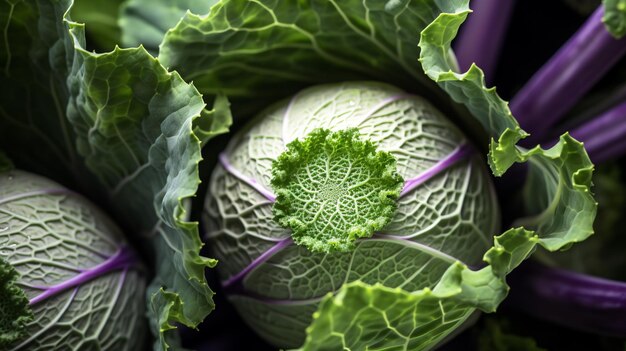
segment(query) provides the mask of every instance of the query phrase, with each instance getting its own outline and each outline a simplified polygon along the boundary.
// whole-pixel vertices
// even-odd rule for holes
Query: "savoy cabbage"
[[[224,280],[223,285],[244,318],[271,343],[281,347],[299,347],[305,339],[305,329],[311,323],[312,315],[326,294],[336,292],[346,283],[359,282],[412,291],[435,286],[449,266],[459,262],[472,267],[480,266],[482,255],[492,246],[492,237],[499,229],[499,211],[494,190],[481,157],[457,128],[427,101],[385,84],[370,82],[351,82],[309,88],[261,113],[251,126],[234,139],[221,157],[210,184],[207,218],[216,220],[207,235],[215,256],[221,263],[218,268]],[[445,319],[449,325],[460,325],[474,310],[460,307]],[[429,337],[435,343],[447,335],[447,328],[435,327]],[[381,335],[373,339],[363,334],[361,343],[374,346]],[[408,334],[399,343],[414,344]]]
[[[144,295],[146,281],[141,264],[124,239],[120,230],[108,217],[83,197],[52,181],[26,172],[13,170],[0,173],[0,245],[2,253],[0,268],[2,276],[13,270],[11,285],[24,293],[3,297],[1,331],[11,330],[7,324],[16,323],[20,328],[12,335],[2,333],[0,348],[14,350],[137,350],[143,346],[146,327],[143,314]],[[21,296],[16,300],[12,300],[12,296]]]
[[[134,289],[135,302],[145,301],[143,309],[133,312],[146,317],[157,348],[165,348],[176,342],[175,322],[193,326],[201,322],[213,308],[212,292],[205,279],[204,268],[213,266],[216,261],[200,255],[201,243],[196,222],[189,221],[189,199],[197,192],[202,145],[215,135],[225,132],[230,122],[228,103],[222,96],[210,111],[198,91],[174,72],[169,71],[142,47],[126,49],[118,48],[106,53],[97,53],[87,50],[84,25],[71,20],[69,13],[73,1],[26,0],[14,2],[0,1],[0,26],[6,30],[0,58],[0,148],[19,169],[45,176],[80,194],[96,201],[122,229],[128,242],[142,243],[136,247],[146,259],[146,278],[149,282],[147,289]],[[115,291],[101,284],[89,297],[95,299]],[[17,296],[16,285],[2,282],[2,295]],[[19,326],[15,325],[3,331],[1,337],[15,335]],[[66,318],[78,318],[84,311],[77,309],[68,311]],[[73,340],[63,339],[57,347],[73,348]],[[77,261],[66,263],[79,268],[91,267]],[[142,342],[140,333],[134,333],[132,342]],[[122,317],[115,330],[128,326]],[[107,307],[106,299],[102,306],[93,306],[95,312]],[[83,321],[78,319],[74,326],[82,329]],[[132,343],[124,342],[124,347],[134,347]],[[90,344],[82,349],[95,349]],[[15,277],[15,273],[8,273],[6,277]],[[120,336],[127,335],[124,329]]]
[[[477,310],[493,312],[508,293],[505,277],[539,246],[554,252],[590,237],[597,206],[590,192],[593,167],[581,143],[564,133],[551,149],[518,145],[527,136],[495,89],[485,87],[483,72],[474,64],[462,73],[450,45],[470,10],[468,0],[306,0],[183,0],[126,0],[119,17],[123,47],[99,54],[86,43],[85,26],[71,19],[72,0],[0,1],[0,27],[5,30],[0,57],[0,146],[19,168],[45,176],[99,202],[146,259],[148,285],[143,300],[155,350],[179,349],[177,325],[195,327],[214,309],[213,293],[203,273],[218,262],[202,255],[197,223],[190,220],[190,201],[199,192],[201,149],[212,136],[226,132],[230,122],[229,98],[238,124],[259,115],[233,140],[213,172],[206,204],[209,251],[220,260],[219,271],[227,294],[250,324],[276,345],[308,350],[430,349],[459,329]],[[502,176],[515,163],[525,164],[525,203],[513,227],[500,234],[499,212],[486,163],[495,176]],[[31,297],[18,265],[2,256],[0,263],[0,307],[26,305]],[[0,339],[27,339],[38,331],[22,332],[30,319],[43,315],[33,305],[0,329]],[[620,13],[607,11],[607,23],[614,28]],[[217,156],[217,148],[204,148],[205,155]],[[621,1],[606,1],[617,10]],[[112,248],[104,256],[116,257]],[[115,335],[123,339],[129,329]]]

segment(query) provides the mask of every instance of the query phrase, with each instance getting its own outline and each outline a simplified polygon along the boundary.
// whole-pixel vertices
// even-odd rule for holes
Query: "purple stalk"
[[[36,289],[44,291],[30,300],[30,305],[34,305],[44,300],[69,289],[78,287],[83,284],[101,276],[105,275],[113,271],[122,270],[127,270],[136,260],[132,250],[126,247],[121,247],[115,254],[103,262],[91,268],[78,271],[81,273],[69,279],[60,283],[50,286],[41,286],[33,287]]]
[[[549,268],[537,263],[529,262],[518,269],[511,282],[511,295],[508,302],[512,307],[541,319],[545,319],[556,323],[580,330],[623,337],[626,333],[626,283],[594,277],[561,269]]]
[[[523,128],[529,130],[532,135],[528,139],[528,143],[534,143],[546,134],[550,132],[550,128],[567,112],[571,109],[576,102],[626,53],[626,38],[618,40],[611,36],[606,30],[602,21],[603,9],[601,5],[583,25],[531,79],[515,96],[510,105],[512,112]]]
[[[498,58],[515,2],[515,0],[480,0],[472,2],[472,8],[473,12],[468,17],[466,21],[461,28],[459,35],[455,42],[454,49],[461,72],[469,69],[472,63],[475,63],[484,71],[487,82],[490,83],[494,77]]]
[[[602,162],[626,154],[626,101],[605,112],[599,116],[587,122],[573,130],[570,134],[576,139],[585,143],[585,148],[593,162]]]
[[[283,249],[293,244],[293,241],[291,237],[282,240],[272,247],[263,253],[237,274],[231,277],[222,283],[223,288],[227,289],[240,283],[246,275],[254,269],[261,264],[265,262],[269,259],[274,255],[279,252]]]
[[[602,150],[590,157],[593,162],[599,163],[611,160],[621,156],[626,155],[626,139],[622,138],[621,140],[610,146]]]
[[[219,161],[226,171],[245,183],[257,191],[263,196],[271,202],[275,202],[276,196],[272,192],[264,187],[254,179],[243,174],[238,170],[230,163],[226,154],[222,152],[219,156]]]
[[[425,171],[413,178],[406,180],[402,191],[401,192],[400,197],[404,196],[409,193],[417,187],[434,177],[455,164],[471,155],[472,151],[472,147],[468,144],[462,144],[447,156]]]

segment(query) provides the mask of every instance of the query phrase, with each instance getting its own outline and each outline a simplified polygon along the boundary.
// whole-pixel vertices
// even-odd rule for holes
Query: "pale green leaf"
[[[284,1],[269,0],[255,1],[225,0],[214,5],[208,15],[187,13],[177,25],[166,33],[160,48],[159,58],[165,66],[178,71],[185,80],[192,81],[202,94],[209,95],[224,93],[232,100],[236,118],[257,113],[267,102],[291,95],[304,87],[319,83],[371,79],[388,82],[423,96],[432,102],[451,110],[458,108],[426,77],[416,61],[420,51],[415,42],[420,32],[438,14],[437,1],[432,0],[374,1],[369,0],[329,1],[325,0],[301,1],[290,0]]]

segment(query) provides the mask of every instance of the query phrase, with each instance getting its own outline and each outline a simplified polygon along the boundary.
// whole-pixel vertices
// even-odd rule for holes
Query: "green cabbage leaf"
[[[502,176],[514,163],[524,163],[528,170],[525,201],[529,212],[518,221],[518,226],[494,238],[493,247],[484,254],[485,267],[472,269],[459,263],[451,265],[442,279],[434,287],[412,292],[355,282],[345,285],[335,294],[330,294],[320,303],[302,350],[340,349],[355,350],[374,345],[378,349],[429,349],[438,344],[467,318],[466,306],[492,313],[507,294],[506,275],[532,253],[538,245],[550,250],[561,250],[592,235],[596,206],[590,190],[593,167],[581,144],[566,134],[551,149],[533,148],[529,150],[516,145],[526,136],[495,89],[485,87],[483,72],[474,65],[466,72],[459,72],[450,44],[469,12],[468,1],[418,1],[402,0],[378,1],[236,1],[222,0],[205,16],[187,13],[177,25],[166,34],[160,49],[160,60],[197,86],[204,95],[223,93],[232,98],[234,110],[241,116],[254,112],[266,101],[273,101],[313,84],[359,79],[372,79],[388,82],[425,97],[434,104],[448,108],[473,130],[480,130],[478,146],[490,149],[487,159],[495,176]]]
[[[0,26],[6,30],[0,54],[0,147],[19,168],[46,175],[87,195],[106,199],[111,213],[124,228],[131,242],[140,243],[153,266],[154,277],[148,291],[146,308],[156,340],[154,349],[167,349],[169,341],[175,339],[174,322],[194,327],[214,308],[211,291],[204,277],[204,268],[213,266],[216,261],[200,255],[201,243],[196,222],[188,222],[188,200],[195,195],[199,183],[198,166],[202,144],[215,135],[226,131],[231,121],[225,97],[217,97],[214,110],[207,110],[201,95],[193,85],[186,83],[176,72],[170,72],[143,48],[117,49],[101,54],[85,50],[84,26],[72,21],[68,15],[72,1],[0,1]]]
[[[216,262],[199,255],[201,245],[196,224],[187,221],[188,199],[197,192],[200,148],[212,136],[225,131],[230,122],[227,102],[220,94],[228,95],[238,116],[251,115],[267,104],[313,84],[360,79],[385,81],[422,96],[454,117],[480,148],[489,149],[488,162],[495,176],[502,176],[514,163],[524,163],[528,171],[525,195],[526,215],[518,220],[517,226],[494,238],[493,247],[485,252],[483,268],[452,263],[438,283],[413,292],[353,281],[323,299],[308,330],[303,350],[378,348],[419,350],[433,348],[463,324],[472,308],[492,313],[507,294],[506,275],[540,246],[552,251],[562,249],[591,235],[596,206],[590,191],[593,167],[581,144],[566,134],[551,149],[524,149],[516,144],[526,136],[495,89],[485,87],[482,71],[474,65],[465,73],[459,72],[450,44],[469,12],[468,0],[440,1],[433,0],[345,1],[223,0],[211,7],[197,8],[201,16],[189,13],[165,33],[184,12],[182,8],[159,12],[160,1],[150,9],[155,17],[136,21],[142,2],[130,0],[122,17],[122,38],[131,44],[144,43],[153,54],[162,36],[158,60],[142,47],[97,54],[85,50],[84,27],[71,21],[66,14],[72,3],[48,1],[0,2],[0,27],[7,29],[0,55],[0,103],[0,145],[18,167],[46,174],[60,181],[107,197],[117,219],[135,234],[130,240],[145,242],[155,265],[155,278],[149,290],[147,311],[157,340],[154,349],[165,349],[175,341],[174,322],[195,326],[213,309],[212,294],[204,279],[204,270]],[[142,26],[158,24],[146,37],[132,37]],[[201,94],[215,101],[214,110],[206,110]]]

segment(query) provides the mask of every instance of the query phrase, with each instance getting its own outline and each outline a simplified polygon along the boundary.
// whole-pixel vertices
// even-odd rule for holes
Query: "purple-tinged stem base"
[[[626,336],[626,283],[594,277],[566,270],[546,267],[536,262],[528,262],[517,269],[510,279],[511,289],[511,294],[508,300],[508,305],[532,316],[583,331],[622,337]]]
[[[578,127],[571,132],[572,136],[585,144],[585,148],[593,162],[601,162],[624,155],[626,154],[626,103],[622,103]]]
[[[570,110],[583,95],[591,89],[626,52],[626,38],[617,40],[607,32],[602,21],[603,10],[601,5],[584,24],[532,78],[516,95],[511,102],[510,108],[522,127],[532,134],[526,141],[528,145],[534,144],[546,134],[550,133],[550,127],[554,126],[564,114]]]
[[[472,12],[460,29],[458,37],[455,42],[454,49],[457,59],[461,71],[467,71],[470,67],[472,63],[476,63],[484,72],[487,84],[493,81],[500,51],[506,32],[515,2],[515,0],[478,0],[471,2]]]

